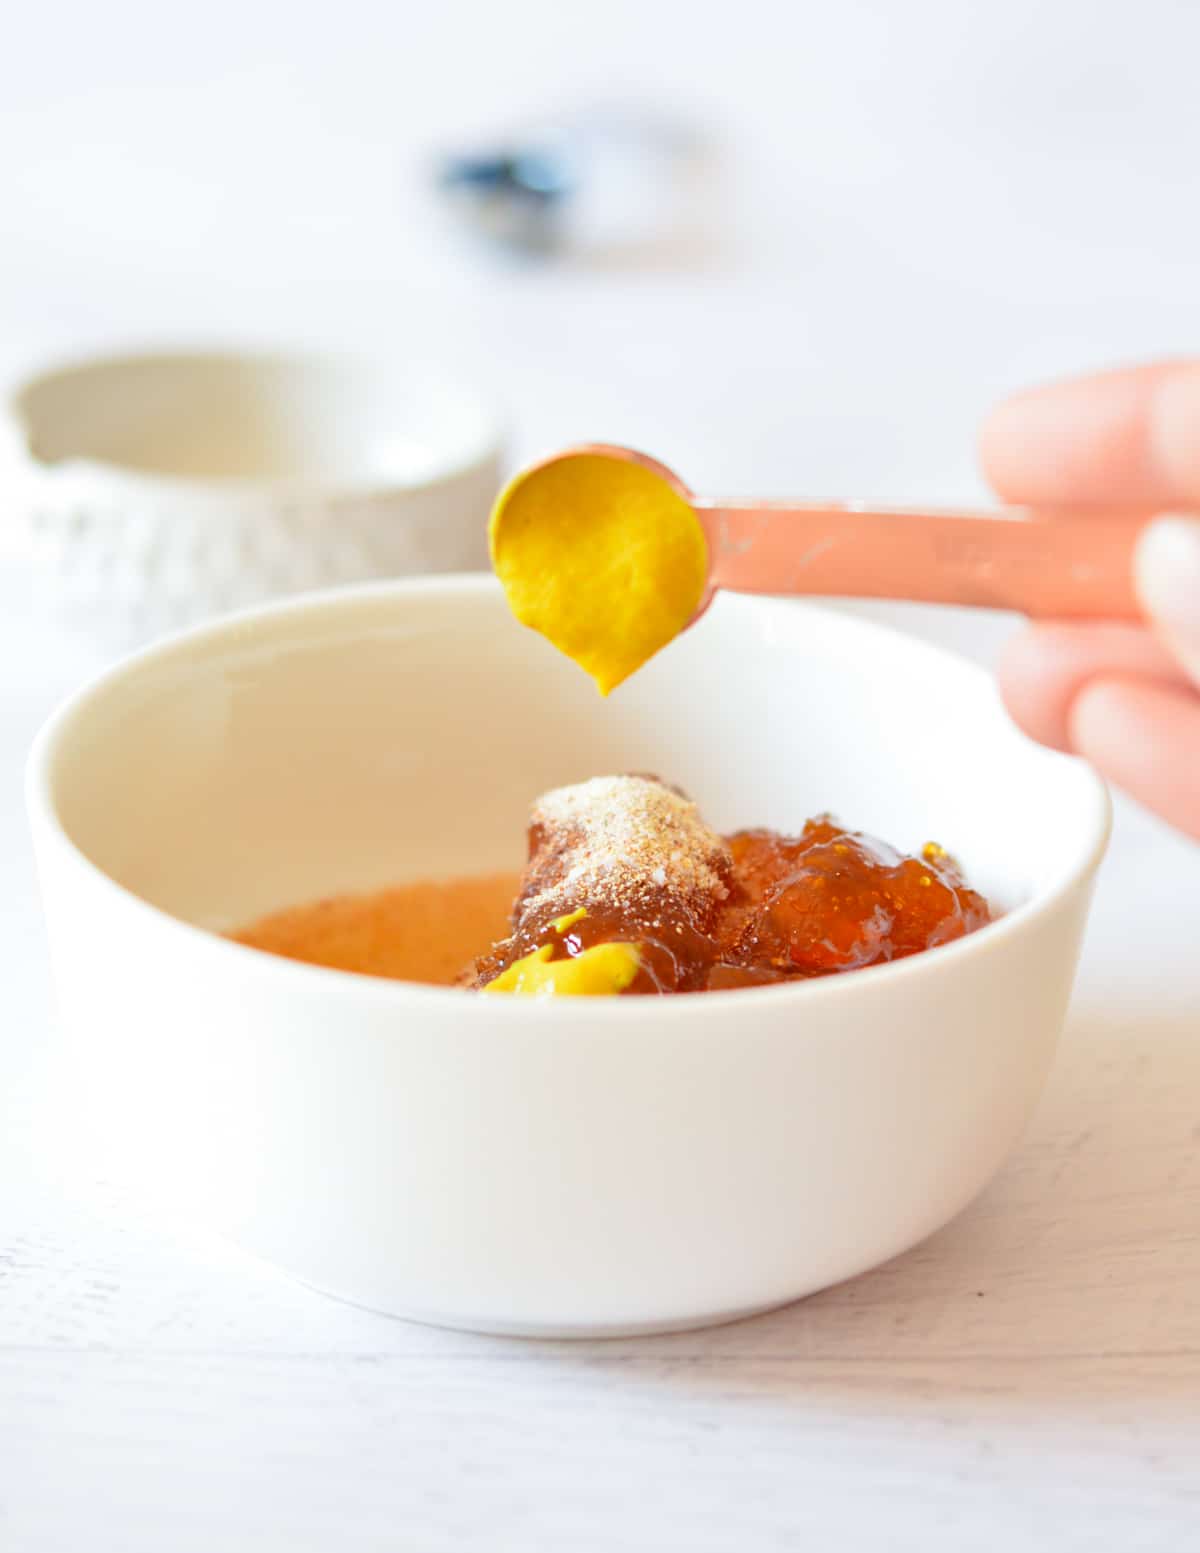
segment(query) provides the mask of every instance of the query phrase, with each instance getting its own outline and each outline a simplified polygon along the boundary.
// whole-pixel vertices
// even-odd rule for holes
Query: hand
[[[1144,627],[1111,623],[1035,625],[1022,632],[1005,651],[999,671],[1002,693],[1015,721],[1040,742],[1087,757],[1102,774],[1187,834],[1200,840],[1200,515],[1200,363],[1179,361],[1113,372],[1026,392],[996,408],[982,428],[981,451],[985,473],[1002,498],[1015,503],[1135,505],[1161,514],[1142,536],[1135,557],[1135,582],[1149,624]]]

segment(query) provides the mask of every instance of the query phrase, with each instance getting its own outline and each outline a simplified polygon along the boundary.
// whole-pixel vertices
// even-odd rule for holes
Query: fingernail
[[[1135,583],[1141,603],[1166,645],[1178,657],[1191,676],[1200,684],[1200,518],[1180,515],[1165,515],[1153,521],[1139,537],[1134,558]]]

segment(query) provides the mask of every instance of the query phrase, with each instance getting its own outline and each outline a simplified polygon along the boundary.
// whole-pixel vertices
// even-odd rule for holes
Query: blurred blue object
[[[562,206],[579,188],[579,167],[564,134],[549,131],[530,143],[444,157],[439,172],[439,185],[481,235],[510,248],[534,253],[552,248],[563,233]]]
[[[569,121],[530,126],[527,130],[497,136],[495,143],[443,156],[437,170],[437,186],[466,227],[491,243],[517,253],[540,257],[570,250],[608,256],[663,241],[679,221],[688,183],[703,157],[705,142],[693,127],[641,113],[611,108],[573,116]]]

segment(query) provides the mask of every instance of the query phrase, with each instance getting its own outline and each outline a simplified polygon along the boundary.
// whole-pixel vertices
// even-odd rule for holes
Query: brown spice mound
[[[549,791],[536,801],[531,814],[530,863],[515,914],[517,920],[556,914],[579,905],[631,915],[667,898],[702,914],[726,896],[731,860],[727,844],[700,817],[696,805],[683,794],[649,777],[612,775]]]
[[[733,858],[725,841],[701,820],[695,805],[681,792],[645,775],[599,777],[546,793],[533,805],[529,835],[529,859],[512,917],[513,934],[475,962],[466,977],[472,985],[484,986],[514,961],[548,943],[556,959],[604,942],[623,941],[637,944],[641,963],[630,992],[691,991],[701,986],[719,910],[730,896]]]

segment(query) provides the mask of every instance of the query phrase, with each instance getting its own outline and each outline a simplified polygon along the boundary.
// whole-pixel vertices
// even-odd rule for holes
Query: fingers
[[[1200,695],[1174,656],[1147,630],[1126,625],[1063,625],[1032,627],[1008,645],[1000,665],[1000,682],[1005,701],[1016,721],[1039,742],[1085,757],[1108,779],[1187,834],[1200,839]]]
[[[1009,643],[1002,655],[998,671],[1002,695],[1012,716],[1031,737],[1058,750],[1070,751],[1074,748],[1071,729],[1072,707],[1092,680],[1135,675],[1182,689],[1187,684],[1183,670],[1170,653],[1149,631],[1134,626],[1110,624],[1063,624],[1031,627]]]
[[[1135,556],[1136,589],[1152,630],[1120,625],[1063,625],[1032,628],[1009,645],[1000,667],[1001,690],[1012,715],[1035,739],[1088,758],[1104,776],[1186,833],[1200,839],[1200,515],[1200,371],[1200,362],[1176,362],[1099,375],[1028,392],[999,407],[984,426],[980,450],[987,476],[1005,500],[1041,505],[1127,505],[1170,514],[1152,522],[1140,539]]]
[[[1000,405],[984,422],[979,452],[987,478],[1006,501],[1047,505],[1129,505],[1157,509],[1200,507],[1200,362],[1181,361],[1133,368],[1071,380],[1022,393]]]
[[[1184,833],[1200,840],[1200,696],[1191,691],[1124,676],[1105,676],[1092,679],[1076,696],[1069,713],[1069,735],[1072,746],[1106,777]]]

